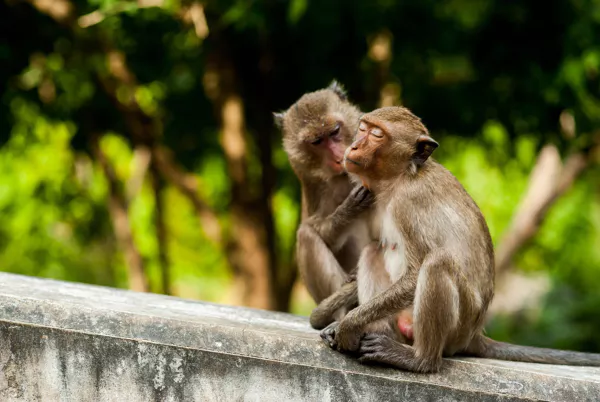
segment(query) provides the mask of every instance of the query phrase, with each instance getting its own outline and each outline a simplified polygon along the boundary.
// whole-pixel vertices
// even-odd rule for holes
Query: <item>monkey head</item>
[[[300,178],[310,179],[328,180],[335,176],[344,174],[343,163],[344,152],[351,143],[353,139],[361,112],[348,101],[345,90],[334,80],[329,87],[304,95],[287,110],[281,113],[274,113],[275,123],[283,130],[283,146],[288,156],[293,169]]]
[[[345,152],[344,161],[346,170],[359,176],[362,180],[364,185],[368,187],[371,180],[383,180],[395,177],[405,172],[416,173],[420,167],[424,165],[431,154],[438,147],[438,143],[430,137],[428,131],[419,118],[406,108],[402,107],[384,107],[361,116],[355,140]]]

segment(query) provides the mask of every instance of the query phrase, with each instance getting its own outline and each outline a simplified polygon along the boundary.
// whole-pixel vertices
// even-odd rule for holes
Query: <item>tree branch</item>
[[[168,151],[163,148],[156,147],[152,151],[153,162],[160,173],[183,194],[191,201],[200,221],[200,224],[206,236],[214,242],[219,243],[222,237],[220,224],[217,216],[208,205],[202,201],[198,194],[198,183],[197,179],[194,175],[185,173],[184,171],[177,167],[168,155]]]
[[[541,150],[530,177],[528,189],[512,220],[512,224],[497,248],[496,255],[496,272],[499,276],[510,268],[513,258],[538,231],[551,207],[562,195],[568,191],[576,180],[586,169],[590,162],[590,157],[597,146],[592,147],[570,155],[563,165],[557,148],[553,145],[547,145]]]

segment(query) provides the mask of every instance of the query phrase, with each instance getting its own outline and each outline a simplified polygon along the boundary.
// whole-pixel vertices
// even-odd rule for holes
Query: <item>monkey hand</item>
[[[339,328],[341,328],[341,323],[336,321],[335,321],[321,331],[320,336],[329,347],[335,350],[342,352],[348,352],[358,350],[360,344],[360,340],[361,336],[358,337],[356,341],[356,346],[352,349],[341,347],[339,342],[340,336]],[[345,342],[347,338],[343,338]]]
[[[356,352],[359,348],[361,339],[363,332],[360,328],[356,328],[352,323],[352,315],[355,310],[351,310],[335,329],[334,341],[335,345],[335,349],[341,352]]]
[[[336,329],[339,323],[340,322],[334,321],[321,331],[320,336],[329,347],[335,350],[337,345],[336,341],[335,340]]]
[[[374,196],[367,188],[357,185],[347,197],[342,204],[337,207],[335,211],[325,218],[320,216],[312,216],[304,222],[314,229],[327,245],[331,246],[339,236],[339,232],[344,230],[350,223],[356,219],[356,216],[370,207],[374,200]]]
[[[369,208],[372,204],[374,200],[374,195],[370,190],[363,186],[357,186],[352,190],[348,196],[344,201],[338,208],[346,214],[351,215],[355,215],[360,213],[364,211]]]

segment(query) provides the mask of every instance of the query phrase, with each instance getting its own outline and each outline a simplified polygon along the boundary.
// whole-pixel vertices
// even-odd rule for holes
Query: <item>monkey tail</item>
[[[477,357],[520,362],[564,365],[577,366],[600,366],[600,354],[569,351],[517,345],[493,340],[483,335],[478,335],[467,349],[466,354]]]

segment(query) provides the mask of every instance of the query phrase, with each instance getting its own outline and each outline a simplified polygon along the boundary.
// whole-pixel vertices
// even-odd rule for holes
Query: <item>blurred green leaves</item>
[[[306,11],[308,0],[292,0],[289,2],[288,15],[288,20],[293,24],[297,23],[302,17]]]

